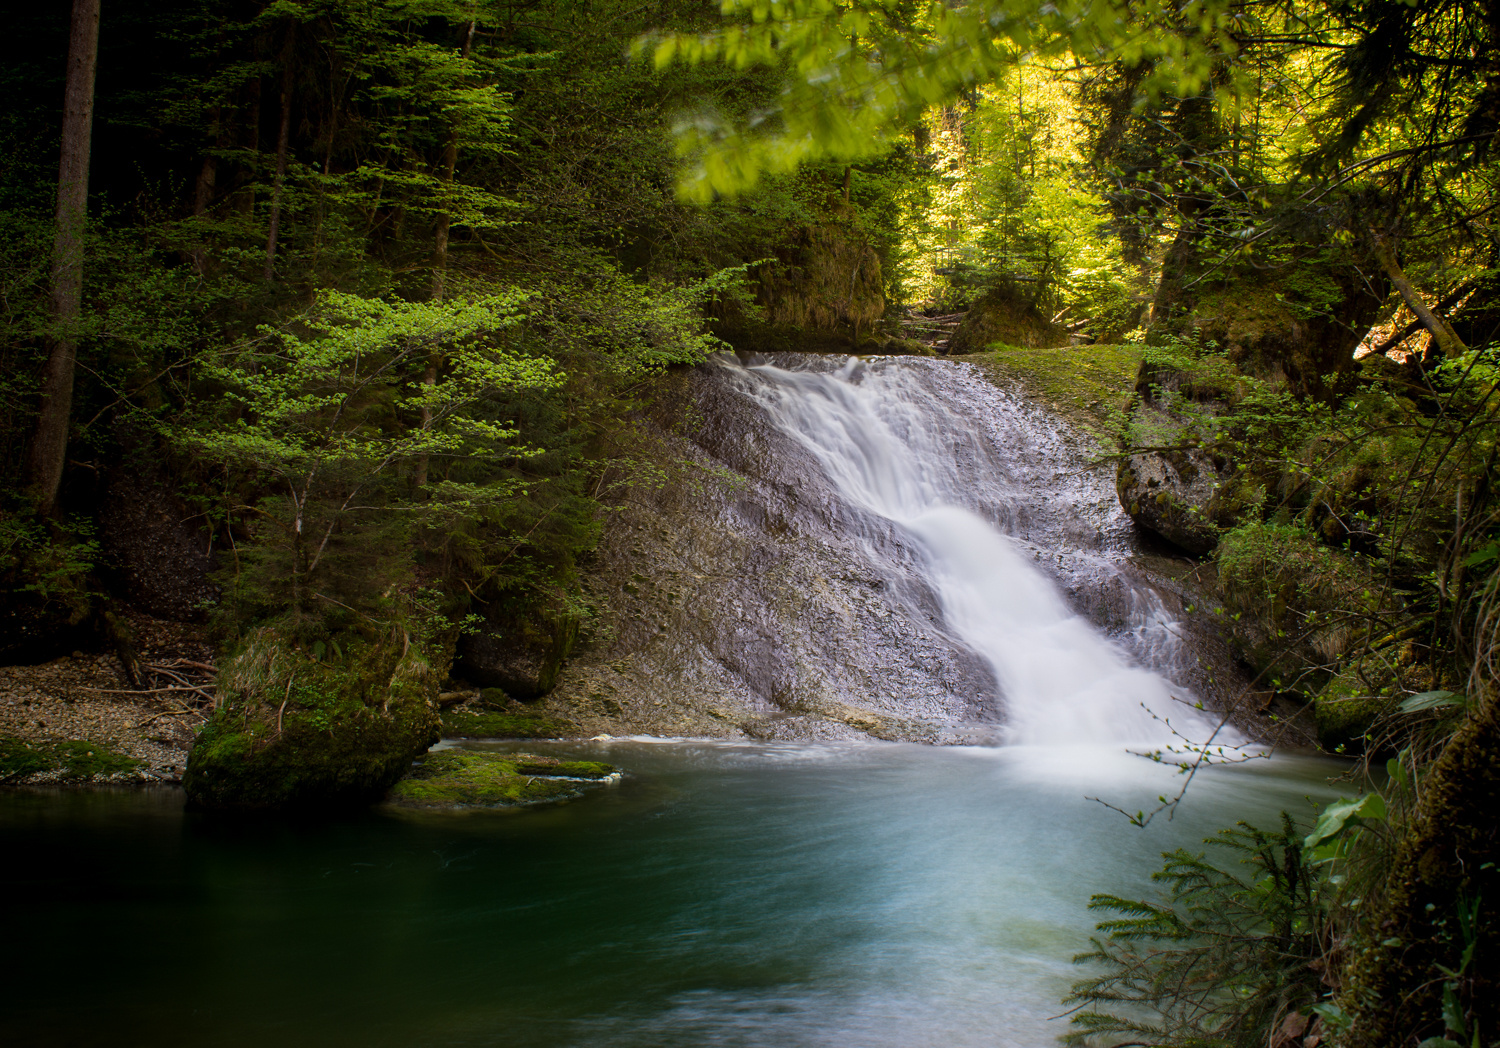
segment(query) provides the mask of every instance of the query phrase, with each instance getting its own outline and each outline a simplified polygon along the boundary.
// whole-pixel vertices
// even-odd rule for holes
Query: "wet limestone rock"
[[[510,807],[572,799],[582,795],[584,790],[615,774],[616,769],[607,763],[590,761],[565,761],[549,756],[448,749],[427,753],[389,793],[389,802],[402,808],[435,809]]]
[[[1121,505],[1136,524],[1190,553],[1201,556],[1215,551],[1224,532],[1242,522],[1265,498],[1265,489],[1253,479],[1235,473],[1216,455],[1202,448],[1167,452],[1149,452],[1130,456],[1118,466],[1116,481],[1117,494]]]
[[[554,688],[560,671],[578,636],[579,621],[577,616],[564,613],[520,617],[495,613],[489,615],[479,632],[464,636],[459,644],[458,661],[460,670],[465,677],[479,685],[503,689],[509,695],[523,699],[541,697]]]
[[[1364,752],[1370,731],[1381,717],[1389,714],[1396,703],[1388,697],[1348,695],[1330,689],[1314,700],[1314,713],[1319,745],[1327,752],[1354,756]]]
[[[1247,517],[1263,503],[1267,492],[1259,479],[1240,472],[1213,444],[1213,421],[1231,412],[1236,390],[1234,373],[1221,358],[1209,357],[1195,363],[1166,364],[1149,356],[1141,362],[1135,386],[1139,399],[1131,414],[1132,443],[1160,449],[1129,455],[1117,468],[1116,489],[1119,502],[1138,527],[1151,531],[1187,552],[1202,556],[1216,549],[1221,534]]]
[[[349,642],[339,663],[319,661],[297,652],[271,627],[252,633],[242,650],[225,664],[219,676],[220,705],[189,752],[183,783],[191,803],[202,808],[241,810],[356,806],[377,801],[439,736],[438,687],[447,665],[446,654],[412,638],[399,628],[375,641]]]
[[[1138,453],[1122,461],[1117,472],[1117,493],[1122,506],[1135,523],[1189,552],[1200,555],[1210,553],[1218,544],[1219,530],[1216,524],[1218,492],[1221,484],[1220,474],[1210,456],[1201,450]]]

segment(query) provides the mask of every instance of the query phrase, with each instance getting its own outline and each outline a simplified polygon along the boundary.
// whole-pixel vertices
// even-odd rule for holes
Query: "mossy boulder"
[[[994,343],[1030,348],[1057,347],[1068,341],[1067,332],[1050,321],[1039,309],[1028,292],[1013,284],[1003,284],[990,290],[973,302],[948,344],[946,351],[949,355],[981,352]]]
[[[1145,528],[1195,556],[1211,553],[1218,545],[1223,532],[1257,516],[1266,498],[1266,487],[1254,477],[1237,470],[1211,447],[1195,447],[1191,429],[1171,414],[1143,404],[1137,408],[1133,422],[1138,432],[1149,428],[1150,433],[1140,442],[1163,449],[1139,452],[1122,459],[1116,470],[1116,492],[1121,506],[1139,527]]]
[[[581,795],[588,785],[615,774],[613,766],[593,761],[567,761],[545,756],[447,749],[426,754],[390,792],[388,800],[397,806],[422,809],[508,807],[572,799]]]
[[[1378,315],[1388,294],[1384,280],[1369,278],[1380,269],[1366,245],[1339,242],[1339,221],[1287,230],[1291,241],[1256,251],[1290,250],[1296,260],[1268,268],[1262,263],[1217,268],[1213,273],[1164,272],[1153,309],[1152,337],[1175,336],[1202,344],[1215,343],[1242,372],[1289,385],[1294,392],[1324,399],[1345,388],[1354,368],[1353,352]]]
[[[578,734],[578,728],[573,722],[523,713],[510,713],[481,708],[458,707],[443,713],[440,729],[444,738],[466,737],[471,738],[560,738]]]
[[[873,331],[885,313],[884,281],[879,255],[858,230],[855,214],[846,203],[833,202],[821,220],[789,230],[777,246],[776,259],[756,267],[760,282],[758,298],[769,326],[810,333],[835,335],[849,342],[858,342],[862,333]]]
[[[1263,481],[1231,463],[1216,440],[1221,421],[1243,396],[1243,379],[1223,356],[1179,346],[1146,348],[1135,381],[1136,400],[1130,409],[1128,444],[1141,450],[1128,456],[1117,466],[1116,487],[1120,504],[1136,524],[1195,555],[1213,552],[1223,532],[1248,519],[1257,519],[1268,495]]]
[[[1319,745],[1330,753],[1358,755],[1366,749],[1367,735],[1376,722],[1390,708],[1391,702],[1385,698],[1352,696],[1337,694],[1324,694],[1315,700],[1314,709]]]
[[[986,354],[970,356],[969,361],[984,370],[998,385],[1006,386],[1018,381],[1029,395],[1085,427],[1116,424],[1119,414],[1128,408],[1141,365],[1143,349],[1138,345],[1099,344],[1045,348],[1029,348],[997,343]]]
[[[862,341],[856,350],[859,355],[898,355],[937,356],[936,352],[930,345],[916,340],[897,337],[883,337],[874,335]]]
[[[375,640],[346,641],[339,661],[320,661],[296,651],[271,627],[253,633],[239,652],[226,662],[219,679],[220,705],[190,750],[183,781],[190,802],[199,807],[243,810],[356,806],[376,802],[439,736],[438,689],[449,659],[443,650],[420,642],[398,627]]]

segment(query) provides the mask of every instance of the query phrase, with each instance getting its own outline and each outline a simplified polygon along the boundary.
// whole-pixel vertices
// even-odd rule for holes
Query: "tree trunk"
[[[200,219],[206,215],[213,202],[217,186],[218,163],[216,150],[224,147],[222,129],[222,107],[216,106],[212,109],[215,134],[215,150],[205,152],[195,181],[192,211],[193,218]],[[207,254],[205,245],[201,242],[193,249],[192,256],[195,272],[202,276],[207,270]],[[204,232],[200,226],[195,232],[199,238],[203,238]]]
[[[438,301],[443,298],[447,264],[449,237],[451,229],[451,216],[445,212],[439,215],[435,241],[434,267],[431,300]],[[457,132],[453,131],[449,137],[444,150],[442,181],[445,186],[451,186],[455,176],[458,149]],[[471,20],[467,26],[462,52],[463,59],[467,60],[470,56],[477,23]]]
[[[439,301],[444,297],[448,254],[448,247],[452,216],[445,212],[439,215],[435,239],[434,269],[431,295],[432,301]],[[451,186],[455,176],[458,148],[457,131],[449,135],[444,153],[442,177],[445,186]],[[428,358],[422,381],[424,386],[430,389],[435,384],[441,356],[433,353]],[[414,480],[418,487],[426,487],[429,477],[429,457],[424,453],[417,457]],[[461,56],[466,60],[470,57],[476,22],[471,20],[468,24]],[[431,424],[432,415],[430,406],[424,404],[421,409],[421,423],[424,433]]]
[[[238,91],[239,108],[243,111],[243,118],[237,121],[237,138],[239,147],[252,155],[258,153],[260,148],[260,132],[262,83],[260,77],[254,77]],[[234,189],[231,198],[233,209],[247,216],[253,212],[255,196],[253,185],[254,172],[241,163],[235,171],[233,183]]]
[[[1393,249],[1383,234],[1371,229],[1375,256],[1407,305],[1429,331],[1440,355],[1447,360],[1467,352],[1468,347],[1442,318],[1434,314],[1400,269]]]
[[[42,377],[40,409],[30,455],[28,480],[41,516],[54,514],[66,457],[77,350],[77,326],[81,308],[92,118],[101,0],[74,0],[69,44],[56,211],[56,234],[51,272],[53,327],[50,351]]]
[[[1160,280],[1153,302],[1151,314],[1153,325],[1170,324],[1192,310],[1193,303],[1184,286],[1197,272],[1201,265],[1203,230],[1199,226],[1207,205],[1201,189],[1188,184],[1179,188],[1175,194],[1179,225],[1175,238],[1162,264]],[[1182,101],[1173,124],[1181,139],[1179,155],[1185,160],[1208,154],[1217,146],[1218,130],[1212,93],[1204,93]]]
[[[276,169],[270,208],[268,235],[263,276],[266,281],[273,280],[289,141],[293,78],[293,48],[297,23],[293,22],[288,27],[282,58],[282,76]]]
[[[1500,891],[1500,830],[1495,814],[1500,808],[1500,696],[1489,690],[1473,697],[1478,705],[1454,734],[1433,766],[1418,782],[1421,795],[1409,819],[1391,865],[1384,898],[1360,936],[1344,975],[1343,1008],[1354,1018],[1346,1048],[1413,1048],[1426,1038],[1444,1036],[1444,983],[1449,981],[1438,965],[1457,973],[1465,947],[1456,907],[1480,901],[1474,939],[1478,943],[1458,995],[1468,1026],[1481,1032],[1475,1043],[1489,1043],[1500,1020],[1500,996],[1495,985],[1496,914]]]

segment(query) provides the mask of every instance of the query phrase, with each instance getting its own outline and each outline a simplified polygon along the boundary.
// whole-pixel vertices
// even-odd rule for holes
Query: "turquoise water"
[[[0,794],[5,971],[0,987],[6,1045],[381,1046],[1048,1046],[1065,1027],[1057,1002],[1078,973],[1068,958],[1087,944],[1089,893],[1146,891],[1160,853],[1243,817],[1268,823],[1282,807],[1302,815],[1330,796],[1334,762],[1285,757],[1201,773],[1178,816],[1138,831],[1086,795],[1134,810],[1177,782],[1161,768],[1106,750],[942,749],[903,745],[745,745],[620,741],[555,746],[553,751],[602,757],[631,771],[625,780],[572,804],[530,811],[421,817],[375,812],[330,822],[227,821],[184,812],[176,791]]]

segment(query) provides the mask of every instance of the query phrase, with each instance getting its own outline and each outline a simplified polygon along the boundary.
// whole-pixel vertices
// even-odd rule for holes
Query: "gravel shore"
[[[27,757],[23,750],[39,755],[32,763],[43,763],[44,754],[56,767],[23,771],[27,761],[9,760],[10,769],[0,768],[0,781],[3,785],[180,783],[188,749],[213,704],[213,650],[198,627],[132,615],[128,616],[140,656],[137,683],[133,683],[116,654],[80,652],[39,665],[0,667],[0,740],[14,756]]]

